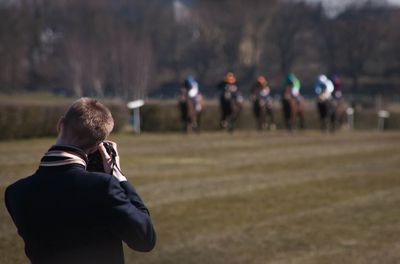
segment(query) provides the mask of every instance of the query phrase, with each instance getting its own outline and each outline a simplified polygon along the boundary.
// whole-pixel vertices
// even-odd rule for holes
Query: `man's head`
[[[88,153],[95,150],[100,142],[105,140],[113,129],[114,123],[111,113],[108,108],[95,99],[89,98],[81,98],[74,102],[67,111],[64,116],[59,122],[58,127],[59,133],[58,140],[58,144],[65,144],[77,146]]]

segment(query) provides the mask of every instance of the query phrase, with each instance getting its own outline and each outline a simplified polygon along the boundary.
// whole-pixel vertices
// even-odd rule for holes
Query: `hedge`
[[[0,140],[38,137],[51,136],[55,136],[57,132],[56,129],[56,125],[59,119],[69,107],[73,100],[58,101],[54,102],[21,101],[9,100],[11,101],[0,100]],[[106,101],[105,103],[110,109],[113,115],[115,123],[114,132],[118,132],[126,125],[128,118],[128,111],[126,108],[125,104],[118,101]]]
[[[142,131],[160,132],[171,131],[181,131],[180,115],[177,103],[172,101],[149,101],[141,108],[141,117]],[[370,130],[377,129],[378,119],[377,114],[374,110],[362,109],[356,109],[354,115],[354,128],[360,130],[366,129]],[[215,101],[211,101],[207,105],[202,116],[201,130],[218,130],[220,114],[219,107]],[[256,125],[250,104],[246,103],[237,121],[236,128],[242,130],[248,130],[255,129]],[[306,105],[305,120],[306,129],[320,129],[318,113],[314,102],[310,101]],[[400,129],[400,112],[392,112],[389,118],[385,122],[385,129],[392,130]],[[283,115],[280,104],[276,102],[274,107],[275,118],[278,129],[284,129]],[[347,116],[344,116],[344,121],[347,122]]]
[[[41,102],[31,101],[0,100],[0,140],[37,137],[52,136],[56,136],[56,123],[69,106],[73,99],[70,100]],[[178,106],[175,101],[148,101],[141,109],[142,132],[169,132],[181,130],[180,116]],[[124,102],[114,100],[105,102],[112,112],[115,122],[114,132],[119,132],[127,125],[129,118],[129,112]],[[220,113],[218,105],[216,101],[209,101],[202,116],[201,130],[218,130]],[[356,109],[354,120],[355,129],[377,129],[378,118],[376,112],[372,110],[368,110]],[[256,127],[250,104],[246,103],[240,115],[237,122],[236,128],[242,130],[252,130]],[[305,124],[307,129],[319,129],[319,125],[318,114],[314,103],[309,102],[306,108],[305,119]],[[400,112],[392,112],[389,118],[385,123],[385,129],[392,130],[400,129]],[[279,129],[283,129],[284,125],[280,105],[276,102],[275,109],[275,115],[276,123]]]

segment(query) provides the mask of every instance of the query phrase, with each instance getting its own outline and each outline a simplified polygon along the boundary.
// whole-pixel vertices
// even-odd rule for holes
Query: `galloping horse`
[[[327,131],[334,132],[339,123],[340,127],[343,121],[344,110],[343,103],[341,99],[341,91],[337,88],[337,84],[333,82],[324,75],[320,75],[317,80],[315,84],[315,91],[318,95],[317,106],[320,118],[320,125],[321,131],[325,132]]]
[[[293,74],[289,74],[285,82],[285,87],[282,96],[282,106],[286,128],[291,132],[296,126],[297,121],[298,121],[300,129],[304,129],[305,125],[304,116],[304,100],[299,91],[300,89],[300,82]]]
[[[253,112],[256,119],[256,125],[258,130],[263,130],[261,129],[267,128],[272,130],[276,128],[274,118],[274,114],[272,106],[273,102],[270,93],[270,89],[266,80],[264,76],[259,76],[251,91],[252,95],[253,107]],[[269,122],[267,122],[267,115],[269,118]]]
[[[291,87],[287,86],[289,87],[286,87],[283,93],[282,100],[282,105],[285,123],[286,128],[290,131],[292,131],[296,126],[297,121],[300,129],[304,129],[305,125],[304,116],[304,101],[302,97],[295,98],[291,93]]]
[[[322,132],[327,131],[331,131],[332,133],[335,129],[335,109],[334,102],[332,99],[328,99],[324,100],[319,99],[317,103],[318,110],[320,119],[320,128]]]
[[[326,131],[334,132],[337,128],[341,128],[343,124],[344,118],[345,109],[342,101],[335,98],[331,98],[324,101],[318,101],[318,109],[320,118],[321,126],[321,131],[325,132]]]
[[[187,133],[193,131],[200,132],[200,127],[201,115],[204,108],[204,100],[202,94],[198,90],[198,86],[197,82],[195,82],[193,78],[186,78],[184,86],[180,89],[179,100],[179,107],[181,115],[182,131]]]
[[[336,125],[340,128],[342,128],[344,122],[345,116],[345,108],[346,110],[345,104],[343,100],[342,85],[342,83],[338,75],[333,74],[330,78],[334,86],[333,96],[335,112],[335,120]]]
[[[335,115],[335,128],[339,128],[340,130],[343,126],[345,121],[345,112],[346,108],[342,98],[334,98],[334,105],[335,111],[334,109]]]
[[[238,89],[234,75],[232,73],[228,73],[223,83],[219,84],[219,88],[221,91],[220,99],[221,115],[221,119],[220,124],[221,128],[228,129],[228,131],[232,133],[234,131],[235,123],[242,109],[243,105],[243,98]]]

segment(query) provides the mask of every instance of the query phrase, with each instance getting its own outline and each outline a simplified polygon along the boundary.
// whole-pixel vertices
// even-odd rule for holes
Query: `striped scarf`
[[[41,160],[40,165],[42,167],[50,167],[67,165],[72,164],[79,164],[85,167],[86,170],[88,160],[86,154],[82,150],[72,146],[56,146],[51,147]]]

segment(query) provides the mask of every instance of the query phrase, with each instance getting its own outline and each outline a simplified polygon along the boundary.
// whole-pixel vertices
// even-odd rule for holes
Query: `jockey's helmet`
[[[186,77],[184,81],[184,87],[188,89],[188,90],[191,89],[196,82],[194,78],[192,78],[194,77],[190,75]]]
[[[228,72],[225,77],[224,80],[226,83],[230,84],[234,84],[236,83],[236,79],[233,73],[232,72]]]
[[[262,86],[266,86],[268,83],[265,77],[261,75],[257,78],[258,84],[259,82]]]

